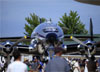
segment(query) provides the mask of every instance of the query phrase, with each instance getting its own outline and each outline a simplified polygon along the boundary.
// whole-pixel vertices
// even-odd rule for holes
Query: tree
[[[62,17],[62,19],[61,17],[59,22],[58,20],[58,26],[59,24],[62,28],[64,32],[64,34],[87,34],[89,32],[85,29],[85,25],[80,21],[80,17],[75,10],[75,13],[74,11],[70,11],[69,16],[65,13],[64,14]]]
[[[45,22],[47,20],[45,18],[41,18],[34,13],[29,15],[31,16],[30,17],[26,17],[25,20],[29,23],[24,25],[26,26],[24,28],[26,32],[24,34],[28,36],[32,36],[31,35],[36,26],[40,24],[41,23]]]

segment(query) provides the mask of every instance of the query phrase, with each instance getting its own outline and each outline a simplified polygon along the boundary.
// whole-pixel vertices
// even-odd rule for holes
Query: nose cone
[[[48,43],[55,44],[53,43],[57,42],[58,38],[56,34],[54,33],[49,33],[48,35],[47,33],[46,39]]]

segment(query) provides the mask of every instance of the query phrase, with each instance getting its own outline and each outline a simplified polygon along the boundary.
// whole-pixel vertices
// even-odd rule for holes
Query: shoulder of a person
[[[25,63],[21,62],[23,65],[27,66]]]
[[[8,65],[9,67],[15,64],[17,62],[13,62]]]
[[[20,61],[19,64],[23,66],[27,66],[26,67],[28,66],[24,63]]]
[[[61,58],[66,62],[68,62],[65,58]]]
[[[62,60],[63,58],[59,56],[57,56],[52,59],[52,60],[55,59],[53,60],[58,60],[56,59]]]
[[[15,64],[15,62],[13,62],[9,64],[8,67],[8,68],[12,68]]]

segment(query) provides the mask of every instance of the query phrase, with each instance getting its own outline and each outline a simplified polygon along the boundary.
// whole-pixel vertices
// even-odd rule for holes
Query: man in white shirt
[[[14,52],[13,54],[15,61],[12,63],[8,65],[7,72],[28,72],[27,67],[27,65],[22,62],[21,61],[21,55],[19,51]]]

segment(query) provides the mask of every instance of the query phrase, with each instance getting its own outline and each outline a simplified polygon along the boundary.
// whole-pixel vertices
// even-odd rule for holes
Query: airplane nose
[[[46,39],[48,43],[55,44],[53,43],[57,42],[58,39],[56,38],[58,38],[56,34],[54,33],[50,33],[46,35]]]

